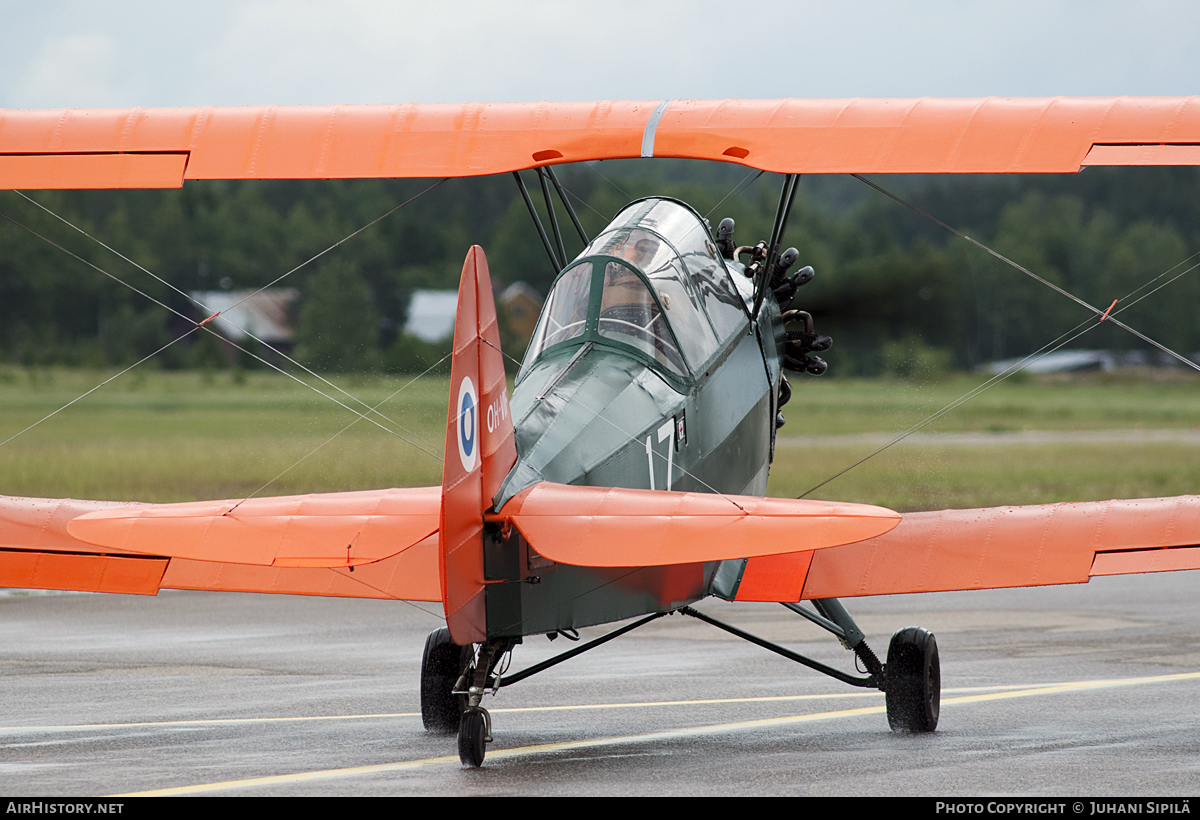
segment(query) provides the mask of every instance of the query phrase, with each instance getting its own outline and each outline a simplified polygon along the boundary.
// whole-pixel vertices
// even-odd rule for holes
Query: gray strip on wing
[[[662,100],[655,109],[645,127],[641,149],[641,157],[646,158],[654,157],[654,149],[655,133],[661,117],[672,100]]]

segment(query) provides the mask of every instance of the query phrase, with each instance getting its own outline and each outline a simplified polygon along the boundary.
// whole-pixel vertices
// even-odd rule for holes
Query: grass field
[[[922,434],[888,449],[814,492],[812,497],[877,503],[900,511],[1161,496],[1200,493],[1200,378],[1132,373],[1000,383],[922,429]],[[781,430],[769,486],[770,495],[797,496],[875,451],[883,441],[857,441],[855,434],[903,432],[986,381],[982,376],[962,376],[923,385],[892,381],[803,381],[784,411],[789,423]],[[1165,441],[1155,441],[1154,431],[1172,431]],[[973,437],[942,435],[965,432],[987,434]],[[1020,435],[1039,431],[1053,433],[1042,437]],[[1121,435],[1097,436],[1105,430]]]
[[[404,430],[402,438],[361,420],[326,444],[355,417],[328,399],[276,374],[134,372],[117,380],[0,447],[0,494],[157,501],[242,497],[270,483],[263,495],[437,484],[440,480],[448,379],[432,377],[409,384],[398,378],[336,378],[339,386],[372,406],[401,390],[379,409]],[[1001,434],[978,441],[929,437],[896,446],[821,488],[812,496],[871,502],[902,510],[1200,493],[1200,378],[1128,375],[1003,383],[932,424],[924,432]],[[772,469],[770,494],[796,496],[875,450],[879,443],[863,435],[900,433],[983,382],[979,376],[960,376],[928,383],[797,378]],[[0,440],[4,440],[103,381],[109,374],[89,371],[0,369]],[[1050,430],[1055,436],[1043,441],[1010,440],[1002,434]],[[1126,440],[1092,440],[1093,431],[1121,431]],[[1179,431],[1164,441],[1147,440],[1147,431]]]

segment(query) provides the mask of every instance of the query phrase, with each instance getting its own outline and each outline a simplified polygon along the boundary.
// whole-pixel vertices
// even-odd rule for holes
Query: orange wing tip
[[[242,501],[215,501],[113,508],[88,513],[74,518],[66,525],[69,535],[88,544],[140,554],[245,565],[300,567],[340,567],[370,564],[395,555],[437,532],[440,506],[440,487],[256,499]]]
[[[899,512],[868,505],[819,501],[558,485],[542,481],[514,496],[497,517],[511,520],[539,554],[558,563],[598,567],[657,566],[745,558],[840,546],[885,534],[901,521]]]

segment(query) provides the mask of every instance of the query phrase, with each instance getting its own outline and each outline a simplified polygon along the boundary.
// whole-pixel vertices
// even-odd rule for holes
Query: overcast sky
[[[1200,93],[1200,3],[1176,1],[1007,2],[814,2],[755,0],[463,1],[387,2],[383,0],[208,0],[204,3],[129,0],[0,0],[0,107],[42,108],[67,107],[699,98],[1046,95],[1176,95]]]

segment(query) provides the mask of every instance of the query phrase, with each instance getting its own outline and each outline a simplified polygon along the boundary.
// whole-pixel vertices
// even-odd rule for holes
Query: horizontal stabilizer
[[[90,512],[70,520],[66,528],[71,537],[93,545],[138,554],[236,564],[285,567],[346,567],[372,563],[396,554],[438,531],[441,489],[434,487],[219,501],[117,507]]]
[[[537,553],[559,563],[595,567],[658,566],[744,558],[845,545],[884,534],[900,523],[900,514],[884,508],[852,503],[561,485],[542,481],[515,495],[494,519],[510,519]]]

